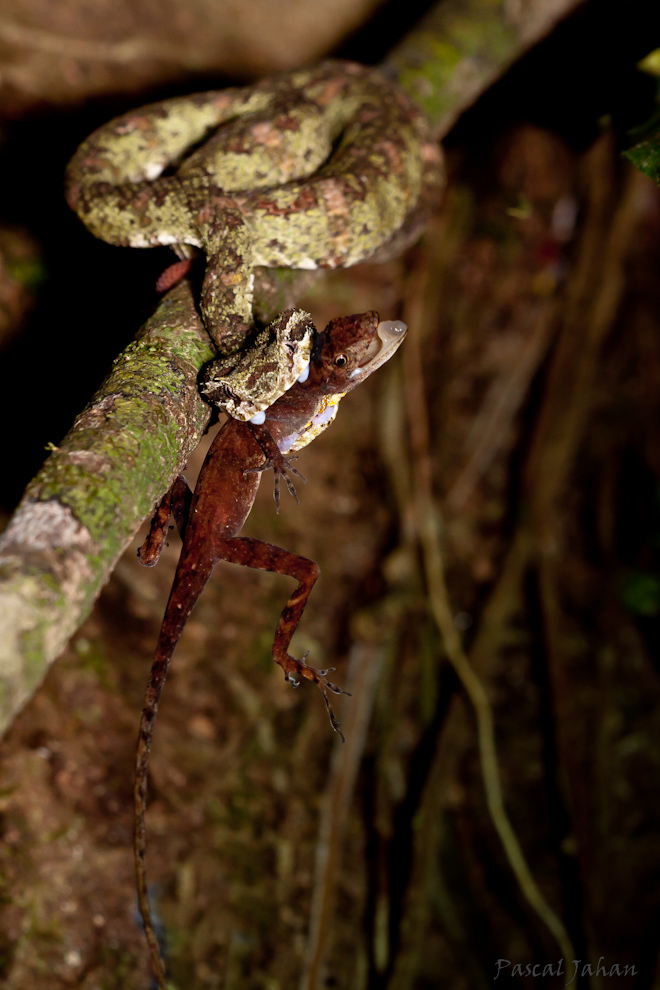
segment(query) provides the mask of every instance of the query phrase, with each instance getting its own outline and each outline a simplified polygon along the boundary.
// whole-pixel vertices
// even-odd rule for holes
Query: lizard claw
[[[339,735],[342,741],[345,742],[345,738],[341,730],[339,722],[330,703],[328,691],[341,695],[351,696],[351,693],[328,681],[326,675],[332,672],[337,668],[318,669],[304,662],[310,651],[306,651],[302,659],[298,660],[287,655],[286,660],[286,667],[283,663],[285,674],[285,680],[295,687],[299,687],[300,681],[293,677],[292,669],[300,676],[315,683],[321,692],[332,727]]]
[[[297,475],[305,484],[307,480],[304,475],[295,468],[291,463],[292,460],[296,459],[297,455],[289,459],[280,454],[274,458],[270,458],[265,461],[258,467],[246,469],[244,473],[261,473],[266,470],[272,468],[274,472],[274,490],[273,495],[276,502],[276,512],[279,513],[280,501],[280,477],[283,478],[289,493],[295,500],[298,505],[300,504],[295,487],[288,473]]]

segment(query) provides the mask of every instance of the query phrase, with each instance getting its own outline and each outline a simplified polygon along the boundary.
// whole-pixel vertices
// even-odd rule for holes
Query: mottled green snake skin
[[[207,255],[200,304],[205,324],[221,358],[242,350],[253,328],[252,300],[255,266],[313,269],[350,266],[376,255],[392,253],[413,239],[442,183],[441,155],[423,116],[399,87],[380,72],[349,62],[329,61],[312,68],[280,75],[250,86],[172,98],[129,112],[98,129],[80,146],[66,170],[67,201],[94,235],[112,244],[137,247],[171,245],[184,254],[188,244]],[[278,380],[275,396],[296,379]]]

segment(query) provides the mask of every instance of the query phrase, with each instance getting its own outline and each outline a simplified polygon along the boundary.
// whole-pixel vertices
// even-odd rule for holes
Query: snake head
[[[379,321],[378,313],[371,311],[365,313],[333,319],[319,336],[313,351],[310,366],[310,381],[327,393],[346,393],[362,382],[393,355],[403,341],[407,331],[407,325],[400,321]]]

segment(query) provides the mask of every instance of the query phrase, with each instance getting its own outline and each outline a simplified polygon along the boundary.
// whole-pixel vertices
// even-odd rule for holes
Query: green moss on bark
[[[138,337],[116,361],[113,370],[60,446],[53,452],[27,490],[25,499],[42,501],[54,499],[69,507],[77,520],[88,530],[102,558],[118,553],[170,483],[200,439],[210,419],[210,409],[199,397],[196,384],[199,371],[214,355],[206,333],[188,307],[187,289],[176,291],[174,300],[166,300]]]
[[[200,440],[210,420],[211,411],[198,394],[197,381],[200,370],[213,356],[212,347],[195,309],[189,287],[183,283],[166,298],[133,344],[119,357],[106,381],[31,483],[0,545],[0,615],[4,615],[0,653],[0,732],[41,680],[48,666],[86,615],[124,548]]]
[[[433,7],[420,23],[388,56],[386,64],[396,72],[399,81],[410,97],[425,111],[437,136],[443,137],[462,113],[529,47],[546,33],[556,21],[579,5],[579,0],[530,0],[522,17],[517,7],[502,0],[445,0]]]

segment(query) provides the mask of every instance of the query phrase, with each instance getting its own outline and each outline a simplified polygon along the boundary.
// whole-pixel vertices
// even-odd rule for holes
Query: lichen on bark
[[[447,133],[462,113],[521,55],[554,27],[555,23],[578,6],[581,0],[533,0],[525,4],[512,4],[504,0],[446,0],[432,7],[419,23],[390,53],[385,64],[396,72],[399,82],[409,95],[425,112],[436,135],[441,138]]]

